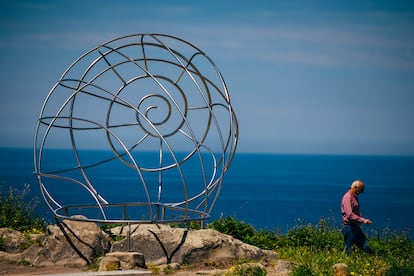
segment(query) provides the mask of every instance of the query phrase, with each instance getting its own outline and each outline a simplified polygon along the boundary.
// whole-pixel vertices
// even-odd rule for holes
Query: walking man
[[[358,199],[358,195],[364,191],[364,183],[360,180],[355,180],[352,184],[350,190],[344,194],[341,204],[342,219],[343,225],[342,233],[344,237],[344,243],[345,245],[344,252],[346,255],[350,255],[352,251],[353,244],[356,244],[358,247],[367,252],[371,252],[366,237],[361,228],[361,224],[372,224],[371,220],[363,217],[361,215],[360,207]]]

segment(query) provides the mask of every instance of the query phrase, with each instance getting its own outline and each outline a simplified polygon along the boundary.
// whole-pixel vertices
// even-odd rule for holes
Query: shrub
[[[25,198],[30,189],[30,184],[25,184],[22,191],[20,191],[12,187],[11,186],[7,192],[0,186],[0,227],[8,227],[16,230],[23,231],[40,231],[45,232],[47,224],[43,219],[33,214],[35,209],[38,204],[38,199],[33,197],[30,201],[25,201]]]
[[[240,222],[235,219],[236,218],[230,217],[225,217],[227,218],[222,218],[212,222],[208,227],[216,230],[222,233],[230,235],[239,240],[244,241],[248,240],[250,237],[254,235],[255,231],[255,229],[250,225],[242,221]]]
[[[375,237],[370,239],[370,245],[377,255],[385,256],[390,258],[397,257],[404,257],[405,261],[409,262],[414,263],[414,241],[410,240],[409,236],[407,232],[402,232],[398,231],[394,232],[390,232],[386,229],[387,233],[384,235],[376,234]]]
[[[185,228],[189,229],[198,230],[202,229],[202,227],[203,223],[200,221],[191,221],[187,222],[178,222],[170,223],[169,226],[173,228]]]
[[[276,243],[277,247],[284,246],[300,247],[304,246],[313,249],[324,249],[329,250],[334,248],[341,249],[343,245],[343,238],[341,232],[337,229],[328,229],[326,226],[326,219],[321,219],[318,225],[314,226],[310,224],[306,225],[297,226],[288,231],[285,236],[280,236]]]
[[[392,266],[389,270],[386,271],[385,275],[388,276],[403,276],[401,275],[408,276],[414,276],[414,271],[411,269],[407,267]]]
[[[272,250],[276,248],[278,243],[278,238],[279,240],[280,236],[274,232],[266,229],[262,230],[259,230],[255,231],[253,235],[247,237],[242,241],[247,243],[258,247],[264,249]]]

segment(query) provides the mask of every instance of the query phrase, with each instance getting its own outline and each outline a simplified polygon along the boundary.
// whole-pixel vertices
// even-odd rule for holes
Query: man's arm
[[[357,214],[353,211],[353,207],[355,207],[359,209],[358,203],[353,200],[353,198],[345,198],[342,202],[342,211],[345,216],[350,222],[354,222],[366,224],[370,224],[373,222],[372,221]]]

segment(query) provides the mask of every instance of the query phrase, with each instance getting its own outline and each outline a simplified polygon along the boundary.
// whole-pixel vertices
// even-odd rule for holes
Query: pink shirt
[[[367,220],[368,219],[361,217],[360,207],[358,199],[356,195],[350,191],[346,192],[348,193],[345,193],[342,199],[341,205],[342,219],[344,225],[361,225],[361,224],[366,222]]]

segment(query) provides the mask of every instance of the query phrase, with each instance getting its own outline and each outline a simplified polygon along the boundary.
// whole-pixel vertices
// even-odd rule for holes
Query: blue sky
[[[43,100],[67,67],[77,58],[90,49],[113,38],[134,33],[166,33],[183,38],[203,49],[219,68],[226,82],[240,125],[239,152],[272,152],[276,153],[414,155],[414,1],[226,1],[60,1],[0,1],[0,96],[0,147],[31,147],[36,123]]]

